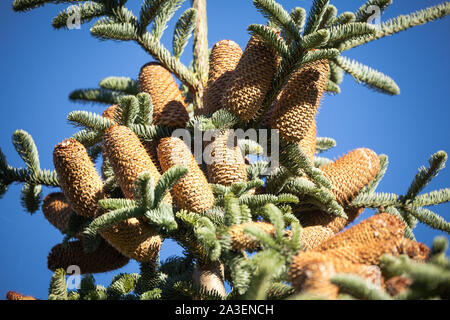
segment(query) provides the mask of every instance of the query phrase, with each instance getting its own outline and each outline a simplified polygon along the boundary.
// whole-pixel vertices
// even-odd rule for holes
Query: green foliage
[[[340,292],[346,293],[358,299],[369,300],[391,300],[392,298],[379,287],[365,279],[361,277],[355,275],[347,274],[339,274],[332,277],[331,282],[339,287]]]
[[[125,94],[132,95],[137,95],[139,92],[137,81],[127,77],[115,77],[111,76],[104,79],[100,81],[99,86],[104,89],[116,91],[119,91]]]
[[[179,59],[183,52],[195,28],[195,22],[197,13],[194,8],[189,8],[182,14],[176,24],[172,43],[173,49],[174,57]]]

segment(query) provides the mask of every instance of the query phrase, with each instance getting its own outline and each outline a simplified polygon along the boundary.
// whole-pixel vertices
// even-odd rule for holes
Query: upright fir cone
[[[385,281],[385,289],[391,296],[395,296],[408,290],[413,281],[411,279],[404,276],[395,276]]]
[[[112,105],[103,111],[102,115],[103,117],[108,119],[114,121],[118,115],[119,107],[120,109],[119,105]]]
[[[308,252],[301,252],[295,256],[289,269],[289,276],[293,286],[297,292],[301,292],[323,296],[329,299],[336,299],[340,288],[331,283],[331,277],[338,273],[343,273],[354,274],[362,277],[376,285],[380,285],[381,279],[381,272],[378,266],[354,263],[345,259],[327,255],[326,252],[306,251]]]
[[[136,178],[142,173],[146,171],[150,172],[155,184],[159,181],[161,175],[146,150],[144,146],[132,130],[127,127],[115,125],[106,130],[103,143],[104,153],[110,162],[117,180],[125,197],[130,199],[134,199],[133,189]],[[167,202],[172,203],[171,195],[168,193],[165,198]]]
[[[153,107],[153,124],[172,127],[184,127],[189,118],[186,104],[172,74],[159,63],[157,62],[150,62],[143,66],[140,71],[138,81],[140,92],[146,92],[151,96]]]
[[[66,198],[63,193],[59,192],[49,194],[44,198],[42,207],[42,211],[46,219],[61,232],[67,228],[70,216],[72,214],[72,210]]]
[[[349,204],[359,193],[362,189],[364,187],[376,177],[380,169],[380,163],[377,154],[372,150],[365,148],[358,148],[331,163],[321,168],[325,177],[332,183],[332,191],[340,205],[345,206]]]
[[[206,165],[209,181],[211,183],[229,186],[234,183],[247,181],[247,166],[239,146],[235,142],[233,130],[226,130],[216,137],[214,141],[208,145],[208,149],[211,150],[211,162]]]
[[[210,114],[222,108],[223,108],[222,99],[226,85],[232,80],[232,73],[238,64],[242,55],[242,51],[238,44],[231,40],[221,40],[214,45],[211,51],[209,59],[209,72],[207,85],[204,92],[203,101],[203,109],[200,110],[198,114]]]
[[[313,162],[316,151],[316,143],[317,131],[316,122],[314,118],[310,126],[303,139],[298,142],[298,144],[301,149],[306,155],[311,162]]]
[[[325,91],[329,70],[329,66],[327,60],[320,60],[315,62],[307,64],[299,68],[291,77],[280,95],[271,119],[271,127],[274,129],[279,129],[280,135],[285,141],[296,143],[300,142],[306,135],[313,121],[319,106],[324,89]]]
[[[161,167],[165,171],[176,165],[185,165],[188,169],[188,173],[175,184],[172,189],[175,200],[177,204],[180,208],[195,212],[201,212],[210,208],[214,205],[215,200],[213,192],[204,174],[198,165],[188,146],[181,139],[174,137],[162,138],[158,148],[158,157]]]
[[[6,295],[6,299],[11,301],[28,300],[40,300],[30,296],[26,296],[17,292],[13,291],[8,291]]]
[[[263,104],[264,97],[271,87],[271,82],[276,72],[279,62],[279,58],[276,52],[259,37],[252,36],[247,45],[238,64],[232,74],[222,98],[222,105],[243,120],[248,121],[256,117]]]
[[[260,230],[270,234],[271,236],[275,236],[275,228],[273,224],[265,222],[251,222],[233,226],[229,229],[228,234],[230,238],[231,246],[233,250],[238,251],[244,250],[249,252],[257,250],[259,247],[259,242],[251,236],[245,233],[245,228],[250,225],[254,226]],[[334,236],[334,234],[330,229],[319,226],[315,226],[313,227],[307,227],[302,229],[300,236],[300,242],[305,250],[309,250],[315,248],[327,240]],[[291,230],[286,230],[284,234],[288,237],[292,236]]]
[[[316,226],[322,226],[332,230],[335,234],[343,230],[346,226],[352,222],[362,214],[365,208],[361,208],[359,209],[345,209],[345,212],[348,218],[347,219],[321,211],[311,211],[299,213],[298,217],[303,227]]]
[[[97,205],[97,201],[106,197],[103,190],[103,183],[94,166],[84,146],[74,139],[66,139],[55,147],[53,154],[53,160],[55,168],[61,188],[70,205],[77,214],[87,217],[95,217],[99,215],[100,211]]]
[[[82,241],[78,240],[67,243],[66,246],[59,244],[53,247],[48,256],[48,269],[54,272],[57,268],[62,268],[65,270],[71,265],[75,265],[79,266],[81,274],[100,273],[106,272],[118,269],[124,266],[129,262],[129,258],[122,255],[117,250],[110,246],[103,240],[102,241],[96,251],[87,254],[84,250]]]
[[[99,200],[105,198],[102,181],[96,170],[83,145],[72,139],[68,139],[56,146],[54,153],[54,161],[55,167],[61,187],[68,201],[77,214],[88,217],[96,217],[103,212],[97,204]],[[154,229],[149,225],[135,218],[131,218],[109,229],[103,230],[99,233],[112,246],[125,256],[140,261],[151,261],[159,252],[161,244],[161,239]]]

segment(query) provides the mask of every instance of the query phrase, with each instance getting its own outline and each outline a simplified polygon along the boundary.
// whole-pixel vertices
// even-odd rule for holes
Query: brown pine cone
[[[140,71],[138,81],[140,92],[146,92],[151,96],[153,107],[153,124],[171,127],[184,127],[189,118],[186,104],[172,74],[159,63],[157,62],[150,62],[143,66]]]
[[[214,204],[215,200],[213,192],[204,174],[198,165],[188,146],[181,139],[174,137],[166,137],[161,140],[157,151],[160,164],[163,170],[166,171],[176,165],[184,165],[188,168],[188,172],[185,176],[178,180],[178,183],[174,185],[172,189],[175,200],[177,204],[180,208],[195,212],[201,212],[211,208]]]
[[[6,299],[11,301],[28,300],[40,300],[30,296],[26,296],[14,291],[8,291],[6,295]]]
[[[46,219],[61,232],[67,228],[70,216],[72,214],[72,210],[66,198],[63,193],[59,192],[49,194],[44,198],[42,206],[42,211]]]

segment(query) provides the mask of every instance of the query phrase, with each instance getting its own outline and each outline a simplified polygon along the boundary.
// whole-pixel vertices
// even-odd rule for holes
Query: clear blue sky
[[[401,89],[401,95],[393,97],[382,95],[357,84],[350,76],[346,76],[339,96],[325,96],[318,118],[318,135],[333,137],[339,145],[324,155],[333,158],[359,147],[367,147],[389,156],[389,169],[378,190],[386,192],[405,193],[419,166],[426,165],[429,156],[439,150],[450,151],[449,131],[448,127],[450,111],[447,97],[449,86],[450,18],[440,20],[352,50],[345,54],[388,74],[396,80]],[[65,31],[53,31],[50,21],[65,5],[49,5],[27,13],[14,13],[11,8],[12,0],[2,0],[0,4],[0,35],[2,42],[0,69],[0,104],[2,112],[0,118],[0,146],[12,166],[23,166],[11,143],[11,135],[17,129],[24,129],[33,136],[39,150],[42,168],[53,169],[52,152],[55,145],[76,131],[65,119],[71,110],[86,110],[102,113],[104,105],[78,105],[68,101],[68,93],[77,88],[96,87],[99,81],[108,76],[127,76],[136,79],[140,66],[152,59],[134,43],[105,41],[101,42],[91,37],[89,31],[90,23],[82,26],[81,30]],[[21,185],[14,184],[0,202],[0,299],[4,299],[7,290],[13,290],[45,299],[51,274],[47,269],[47,255],[51,248],[62,240],[62,235],[47,222],[40,211],[32,216],[25,212],[19,204]],[[246,27],[252,23],[264,23],[264,19],[252,5],[251,0],[208,0],[209,36],[210,45],[222,39],[232,39],[244,48],[249,37]],[[411,12],[441,2],[433,0],[395,0],[393,5],[382,17],[382,21],[399,14]],[[418,240],[430,245],[435,235],[445,235],[420,224],[414,231]],[[424,191],[450,187],[450,169],[445,169]],[[107,286],[116,272],[137,272],[138,266],[133,262],[120,270],[96,277],[97,283]],[[338,7],[340,12],[356,10],[364,1],[337,0],[330,2]],[[162,259],[181,252],[172,242],[167,240],[160,255]],[[308,9],[311,1],[279,0],[288,10],[299,4]],[[449,220],[449,208],[446,204],[432,209]],[[174,22],[166,31],[163,41],[170,49]],[[128,5],[137,15],[140,1],[130,0]],[[182,59],[187,65],[191,58],[189,46]],[[51,190],[44,188],[44,196]],[[181,10],[188,6],[188,0]]]

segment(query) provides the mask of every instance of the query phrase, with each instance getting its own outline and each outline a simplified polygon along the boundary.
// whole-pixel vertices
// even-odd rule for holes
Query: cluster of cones
[[[225,130],[209,145],[211,154],[222,160],[207,164],[205,171],[197,163],[189,147],[180,138],[168,137],[153,141],[142,140],[129,128],[119,124],[121,107],[113,104],[102,115],[115,123],[104,132],[102,144],[104,161],[108,161],[125,198],[132,199],[134,182],[141,173],[148,171],[156,184],[164,172],[177,165],[185,165],[189,172],[177,182],[164,200],[170,204],[175,203],[178,208],[200,213],[213,207],[215,199],[210,183],[228,186],[234,183],[247,181],[247,166],[238,145],[229,145],[231,130]],[[344,232],[339,233],[363,211],[354,209],[347,212],[349,220],[322,212],[304,212],[297,214],[303,226],[301,239],[304,250],[293,261],[290,271],[292,282],[297,290],[323,294],[332,298],[336,297],[337,289],[329,280],[333,273],[355,272],[371,279],[375,269],[365,268],[376,265],[382,253],[398,254],[406,253],[418,259],[425,259],[427,251],[424,246],[404,238],[402,221],[388,214],[377,215]],[[263,102],[277,70],[280,59],[275,51],[254,35],[243,52],[235,42],[228,40],[217,42],[211,50],[209,76],[203,99],[203,109],[196,110],[196,114],[208,115],[224,107],[245,121],[253,120],[261,114]],[[152,261],[159,252],[163,240],[156,230],[142,218],[130,218],[100,232],[103,241],[93,253],[83,252],[83,235],[76,235],[77,240],[53,248],[47,258],[50,271],[78,264],[82,273],[96,273],[119,269],[131,259],[143,262]],[[84,146],[73,139],[66,139],[54,148],[53,159],[62,193],[52,193],[45,198],[43,208],[44,215],[55,227],[62,231],[68,228],[69,217],[73,213],[83,218],[92,219],[104,214],[97,202],[108,197],[104,184]],[[298,144],[312,161],[316,150],[316,129],[315,116],[328,79],[329,67],[325,59],[300,67],[292,76],[263,120],[263,126],[278,130],[285,141]],[[142,67],[139,76],[139,89],[151,96],[153,107],[153,124],[175,128],[185,127],[189,117],[186,103],[171,73],[160,64],[153,61]],[[372,150],[361,148],[353,151],[321,169],[332,184],[332,191],[340,205],[345,207],[377,174],[380,168],[378,157]],[[244,233],[245,225],[236,225],[229,230],[233,250],[255,250],[259,246],[256,241]],[[252,222],[259,228],[271,234],[276,233],[273,225],[263,222]]]

